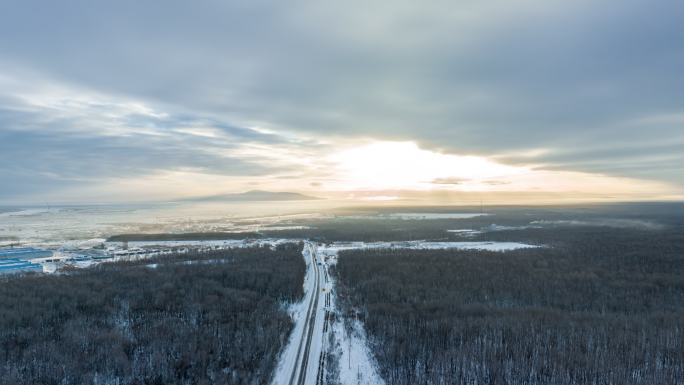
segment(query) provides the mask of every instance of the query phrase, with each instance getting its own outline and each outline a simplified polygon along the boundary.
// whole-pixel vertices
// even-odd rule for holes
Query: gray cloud
[[[132,179],[166,171],[190,171],[223,176],[251,176],[266,175],[283,171],[278,164],[270,165],[232,154],[245,143],[257,143],[261,145],[289,145],[284,138],[201,118],[187,116],[153,115],[127,110],[118,104],[91,103],[85,106],[70,100],[68,112],[58,111],[59,107],[40,108],[14,100],[0,109],[0,162],[3,166],[0,174],[5,182],[0,193],[0,200],[11,200],[30,195],[45,195],[45,191],[52,191],[58,196],[61,189],[87,186],[109,178]]]
[[[181,137],[171,139],[139,136],[131,137],[114,137],[106,138],[94,136],[51,135],[31,132],[25,133],[8,132],[0,134],[0,140],[4,143],[12,143],[12,146],[0,146],[0,160],[6,168],[27,174],[50,175],[72,180],[87,179],[104,176],[109,177],[114,176],[119,177],[144,175],[157,170],[190,168],[212,173],[230,175],[246,175],[262,173],[269,169],[233,158],[222,159],[197,150],[198,144]]]
[[[173,112],[171,119],[128,114],[122,125],[154,129],[179,127],[202,121],[204,125],[221,129],[236,140],[279,144],[284,138],[239,127],[257,126],[280,133],[325,137],[342,135],[418,141],[424,146],[462,154],[499,155],[509,163],[533,163],[549,169],[577,170],[656,179],[684,184],[684,105],[684,76],[684,29],[681,25],[684,3],[676,0],[563,1],[548,0],[494,1],[434,1],[427,4],[410,1],[325,3],[260,1],[194,3],[171,1],[160,4],[136,1],[90,1],[40,2],[33,0],[7,1],[0,6],[0,68],[29,68],[52,80],[145,102]],[[81,156],[93,163],[119,163],[116,159],[129,158],[133,169],[139,164],[157,168],[192,167],[225,173],[258,172],[259,168],[237,159],[218,159],[215,153],[196,149],[218,147],[216,142],[174,132],[173,138],[144,137],[139,143],[150,150],[142,155],[133,140],[118,139],[99,143],[94,132],[91,137],[49,138],[49,128],[39,133],[4,134],[18,146],[38,145],[42,148],[93,148]],[[40,131],[45,125],[36,112],[17,109],[0,112],[4,131],[13,124]],[[74,127],[70,117],[50,122],[50,126]],[[533,159],[520,154],[532,149],[549,149]],[[54,165],[64,155],[51,150]]]

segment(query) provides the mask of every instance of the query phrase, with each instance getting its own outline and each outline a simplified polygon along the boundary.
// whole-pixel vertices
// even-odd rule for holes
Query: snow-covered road
[[[305,293],[303,301],[290,306],[290,312],[295,322],[295,327],[285,348],[282,353],[271,384],[276,385],[322,385],[329,370],[325,365],[330,354],[337,363],[336,376],[342,385],[359,384],[358,369],[363,368],[367,379],[360,383],[379,385],[383,384],[373,364],[372,355],[367,347],[362,326],[359,322],[355,322],[355,332],[350,334],[343,330],[342,323],[338,320],[341,316],[335,307],[334,282],[328,274],[328,263],[334,263],[336,254],[311,242],[305,242],[303,254],[307,264],[307,272],[304,283]],[[354,363],[353,369],[351,365],[341,366],[342,359]]]
[[[323,261],[318,258],[315,243],[305,242],[303,253],[307,264],[307,274],[305,278],[305,295],[303,301],[293,305],[290,310],[295,322],[295,326],[287,345],[282,354],[271,385],[316,385],[320,383],[319,372],[319,367],[322,349],[326,299],[325,296],[329,289],[326,285],[326,274],[322,265]]]

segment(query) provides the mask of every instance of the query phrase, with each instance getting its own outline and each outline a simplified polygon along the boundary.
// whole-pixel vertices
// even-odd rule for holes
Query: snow
[[[71,243],[104,238],[116,234],[228,232],[242,232],[266,230],[292,230],[303,224],[300,221],[329,216],[318,212],[320,203],[287,202],[269,203],[265,202],[252,205],[215,203],[209,204],[187,203],[98,205],[81,205],[50,207],[0,207],[0,242],[7,244],[18,243],[22,245],[54,249],[58,249]]]
[[[313,326],[313,337],[312,337],[305,380],[304,385],[317,385],[317,377],[319,369],[320,357],[325,340],[325,336],[323,332],[325,318],[324,297],[322,294],[315,310],[316,314],[315,322]],[[323,280],[323,276],[322,272],[319,279]]]
[[[299,347],[299,343],[304,337],[307,309],[313,295],[316,295],[315,288],[315,273],[311,261],[312,246],[306,243],[303,253],[303,257],[306,263],[307,269],[303,284],[304,288],[304,295],[302,301],[288,305],[288,311],[295,325],[283,350],[279,358],[274,374],[271,385],[288,385],[293,372],[299,369],[298,361]]]
[[[129,242],[130,249],[123,249],[121,242],[105,242],[106,250],[100,250],[88,249],[84,247],[64,248],[56,252],[50,257],[32,258],[31,262],[43,265],[43,273],[54,273],[60,268],[66,266],[72,266],[80,268],[90,267],[105,262],[142,260],[153,257],[174,254],[182,254],[197,251],[206,251],[245,247],[264,246],[274,247],[282,243],[297,242],[301,240],[279,239],[244,240],[218,240],[196,241],[165,241]],[[216,261],[204,261],[200,263],[220,263]],[[81,241],[77,241],[72,245],[82,245]],[[100,239],[95,239],[90,242],[99,243]]]
[[[98,247],[106,243],[106,238],[90,238],[92,239],[70,240],[66,240],[61,243],[60,250],[86,250]]]
[[[246,243],[244,240],[198,240],[194,241],[131,241],[127,243],[130,248],[135,248],[152,247],[157,246],[170,248],[177,247],[199,246],[206,247],[238,247]],[[123,242],[108,242],[105,244],[109,246],[120,245]]]
[[[421,245],[425,247],[416,247],[419,249],[449,249],[453,248],[458,249],[468,249],[494,251],[506,251],[529,248],[536,248],[541,246],[527,244],[516,242],[443,242],[442,245],[431,245],[428,243]]]
[[[330,306],[326,307],[326,294],[334,291],[334,280],[325,281],[327,265],[321,258],[316,259],[321,262],[319,278],[321,286],[321,291],[315,292],[316,287],[314,266],[311,262],[311,253],[316,253],[320,256],[327,255],[313,243],[307,242],[303,254],[307,264],[307,272],[304,283],[305,293],[303,300],[289,306],[288,310],[293,319],[295,326],[280,357],[270,385],[288,385],[293,374],[297,375],[301,365],[300,341],[305,341],[306,333],[305,327],[308,307],[313,295],[319,295],[318,305],[314,310],[316,314],[308,357],[305,380],[305,385],[316,385],[320,369],[319,365],[322,351],[329,354],[338,361],[339,375],[339,380],[342,385],[362,384],[375,385],[385,385],[380,376],[372,354],[366,342],[366,337],[361,323],[357,321],[353,323],[353,330],[350,334],[344,330],[343,323],[339,319],[341,315],[335,304],[335,295],[330,295]],[[325,333],[325,317],[326,311],[336,312],[338,321],[330,324]],[[302,345],[301,352],[305,351],[306,346]],[[329,343],[331,336],[333,343]]]
[[[167,263],[162,265],[170,266],[173,265],[196,265],[217,264],[230,263],[230,260],[222,259],[214,259],[210,260],[195,260],[181,261],[173,262],[169,264]],[[144,265],[151,269],[157,269],[161,264],[155,263]]]
[[[43,214],[57,213],[62,210],[58,208],[32,208],[30,209],[22,209],[0,212],[0,218],[7,217],[28,217],[35,216]]]
[[[320,351],[326,351],[337,363],[339,383],[343,385],[385,385],[384,381],[380,375],[377,363],[372,353],[362,321],[355,319],[345,321],[351,326],[349,330],[345,327],[344,313],[337,307],[334,282],[332,278],[324,289],[332,292],[329,310],[336,314],[336,321],[331,324],[327,336],[321,329],[320,321],[324,316],[324,309],[320,309],[314,331],[314,337],[312,349],[313,357],[318,357]],[[317,253],[325,261],[324,268],[337,262],[337,254],[342,250],[391,248],[414,249],[470,249],[500,251],[539,247],[534,245],[512,242],[441,242],[407,241],[405,242],[341,242],[317,246]],[[309,365],[306,384],[316,384],[311,381],[317,370],[317,365]]]
[[[78,261],[72,264],[72,266],[79,268],[89,268],[99,263],[93,260],[85,260],[83,261]]]
[[[332,325],[331,329],[335,343],[329,347],[329,352],[337,358],[339,371],[339,383],[342,385],[385,385],[384,381],[380,376],[377,363],[370,349],[365,331],[362,323],[358,320],[351,321],[351,332],[345,329],[341,313],[337,307],[336,300],[336,295],[331,295],[331,308],[337,312],[339,319]],[[334,285],[333,280],[330,285]]]
[[[373,242],[369,243],[361,242],[340,242],[321,247],[318,251],[326,255],[334,255],[341,250],[370,249],[420,249],[424,250],[445,249],[465,249],[495,251],[506,251],[524,248],[535,248],[540,246],[516,242],[500,242],[490,241],[468,242],[437,242],[415,241],[404,241],[400,242]]]
[[[394,213],[385,215],[386,217],[402,219],[407,220],[418,220],[441,219],[466,219],[489,215],[491,214],[479,213]]]
[[[128,242],[129,248],[166,247],[164,248],[185,247],[208,247],[217,248],[240,247],[265,246],[263,245],[275,246],[282,243],[295,242],[299,242],[299,239],[264,238],[266,239],[236,239],[214,240],[188,240],[168,241],[164,240],[160,241],[132,241]],[[105,245],[109,248],[115,249],[120,247],[123,242],[106,242]]]
[[[272,226],[262,227],[257,230],[264,231],[274,231],[293,230],[303,230],[312,228],[310,226],[298,225],[288,225],[286,226]]]
[[[463,237],[473,237],[477,235],[482,233],[482,232],[478,230],[468,229],[450,229],[446,231],[449,233],[453,233]]]
[[[339,380],[341,385],[384,385],[385,383],[379,374],[378,367],[367,342],[366,334],[361,323],[357,320],[352,322],[352,330],[350,334],[345,330],[342,322],[336,322],[333,327],[333,333],[338,341],[339,361],[339,369],[340,373]]]
[[[490,226],[483,228],[483,230],[490,231],[505,231],[524,230],[529,229],[531,228],[535,229],[543,228],[540,226],[527,225],[523,226],[509,226],[503,225],[491,224]]]
[[[336,303],[334,281],[325,279],[328,266],[336,263],[338,251],[358,249],[414,249],[418,250],[449,249],[467,249],[499,251],[541,247],[517,242],[439,242],[417,241],[383,242],[338,242],[325,245],[319,245],[305,240],[303,254],[307,268],[303,284],[304,295],[301,301],[283,305],[293,320],[294,327],[280,355],[270,385],[290,385],[291,378],[297,378],[306,350],[306,343],[309,329],[313,330],[308,352],[304,385],[316,385],[320,372],[325,376],[337,374],[339,383],[343,385],[384,385],[374,357],[362,322],[356,319],[347,321],[351,329],[345,328],[344,316]],[[52,257],[50,262],[44,261],[43,268],[45,272],[54,272],[66,264],[81,268],[86,268],[105,261],[135,260],[173,253],[258,246],[275,246],[282,243],[302,241],[298,239],[265,239],[127,242],[130,249],[124,251],[122,242],[105,242],[106,250],[99,250],[99,254],[107,259],[89,257],[80,250],[89,246],[102,244],[102,238],[73,241],[66,246],[64,251]],[[327,373],[329,364],[320,369],[321,355],[326,353],[330,359],[337,361],[337,372]],[[315,295],[319,298],[317,305],[311,309],[315,314],[314,323],[309,325],[309,309]],[[175,262],[180,264],[217,263],[219,260]],[[415,218],[440,217],[440,214],[429,214],[413,213]],[[451,213],[448,217],[473,217],[481,214],[463,214]],[[336,317],[326,326],[326,311],[334,313]],[[462,229],[449,232],[467,234],[475,230]],[[145,265],[152,270],[160,267],[156,262]],[[326,304],[326,293],[330,293],[330,303]],[[311,262],[316,255],[316,263]],[[317,290],[317,280],[321,288]],[[320,271],[317,279],[316,269]]]

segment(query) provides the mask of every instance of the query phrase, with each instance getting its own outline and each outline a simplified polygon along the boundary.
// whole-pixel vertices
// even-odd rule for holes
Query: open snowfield
[[[485,213],[393,213],[379,216],[396,219],[413,220],[419,220],[442,219],[466,219],[490,215]]]
[[[515,242],[489,242],[485,241],[477,242],[437,242],[415,241],[404,241],[400,242],[337,242],[332,244],[319,247],[319,252],[328,255],[335,255],[342,250],[369,249],[383,249],[387,248],[404,249],[464,249],[498,251],[506,251],[524,248],[533,248],[541,246]]]
[[[166,248],[189,247],[217,247],[221,248],[240,247],[265,246],[263,245],[275,246],[282,243],[295,242],[299,242],[299,240],[285,239],[231,239],[229,240],[221,240],[171,241],[132,241],[128,242],[129,248],[136,248],[159,247]],[[106,245],[112,247],[118,247],[123,243],[119,242],[107,242]]]
[[[189,203],[98,205],[80,205],[52,207],[0,207],[0,242],[9,243],[20,243],[24,246],[57,249],[93,239],[100,239],[119,234],[179,233],[202,232],[244,232],[288,230],[300,230],[306,228],[297,221],[325,216],[318,212],[314,202],[305,204],[294,202],[259,202],[243,203],[215,203],[209,204]]]

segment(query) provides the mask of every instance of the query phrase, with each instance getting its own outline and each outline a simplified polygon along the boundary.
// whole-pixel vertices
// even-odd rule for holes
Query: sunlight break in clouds
[[[506,165],[481,156],[463,156],[436,152],[423,149],[413,142],[396,142],[379,141],[342,150],[330,156],[328,160],[334,165],[337,180],[327,188],[350,191],[359,190],[448,190],[471,192],[509,192],[532,191],[559,192],[589,194],[665,194],[677,191],[665,183],[579,172],[536,169],[531,166],[516,166]]]
[[[412,142],[384,142],[380,141],[344,150],[331,156],[330,160],[336,164],[336,170],[340,179],[340,188],[344,190],[414,189],[421,190],[430,189],[436,187],[434,181],[443,178],[457,178],[468,181],[480,181],[525,173],[527,169],[523,167],[515,167],[503,165],[486,159],[482,157],[443,154],[422,149]]]

